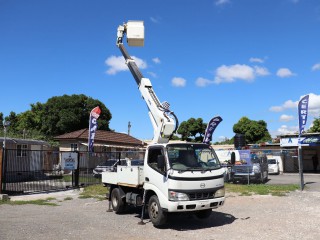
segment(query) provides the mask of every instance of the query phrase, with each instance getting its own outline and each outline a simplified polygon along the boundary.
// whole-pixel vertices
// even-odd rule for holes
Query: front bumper
[[[169,201],[168,204],[168,208],[163,210],[170,212],[183,212],[190,211],[190,212],[194,211],[198,211],[208,209],[214,209],[219,207],[223,205],[225,201],[225,197],[221,197],[219,198],[210,199],[191,201]]]
[[[232,179],[237,180],[247,180],[249,176],[250,179],[259,180],[260,178],[261,173],[232,173],[231,175]]]

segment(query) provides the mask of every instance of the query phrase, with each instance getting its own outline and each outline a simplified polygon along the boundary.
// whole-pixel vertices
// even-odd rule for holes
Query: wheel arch
[[[111,199],[111,194],[113,189],[118,188],[120,193],[120,197],[123,198],[125,198],[126,193],[125,192],[122,187],[118,185],[112,184],[113,185],[109,185],[109,199]]]

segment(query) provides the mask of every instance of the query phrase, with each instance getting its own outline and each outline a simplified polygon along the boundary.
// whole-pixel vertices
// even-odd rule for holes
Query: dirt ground
[[[296,191],[284,197],[264,196],[240,196],[233,194],[228,194],[224,206],[214,211],[209,219],[201,221],[192,216],[180,215],[170,216],[168,225],[161,229],[154,228],[149,219],[144,219],[145,225],[139,225],[140,219],[140,210],[130,209],[126,214],[118,215],[113,212],[107,212],[108,206],[108,200],[98,201],[94,199],[78,199],[78,190],[73,190],[49,195],[60,205],[58,206],[20,205],[0,205],[0,240],[20,239],[129,239],[218,239],[317,239],[320,235],[320,192],[310,191]],[[31,199],[48,198],[49,194],[30,195]],[[14,198],[19,201],[19,196]]]

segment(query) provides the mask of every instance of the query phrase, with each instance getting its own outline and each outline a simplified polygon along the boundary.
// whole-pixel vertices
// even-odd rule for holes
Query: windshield
[[[112,160],[114,159],[110,160],[106,160],[103,162],[98,165],[100,166],[112,166],[118,161],[116,160]]]
[[[268,164],[276,164],[277,163],[275,159],[268,159]]]
[[[217,156],[212,148],[205,144],[168,144],[167,149],[170,167],[171,169],[183,171],[188,170],[196,170],[203,171],[217,169],[221,167],[219,160]]]

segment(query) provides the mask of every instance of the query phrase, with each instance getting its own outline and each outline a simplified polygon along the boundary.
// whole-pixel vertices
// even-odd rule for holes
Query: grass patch
[[[96,184],[98,185],[92,185],[85,187],[82,193],[81,192],[79,198],[95,198],[99,200],[105,200],[106,198],[107,188],[105,187],[101,184]]]
[[[49,197],[45,199],[48,201],[52,201],[57,199],[53,197]]]
[[[64,199],[65,201],[72,200],[74,199],[71,197],[65,197]]]
[[[234,192],[238,193],[242,196],[261,195],[283,196],[284,196],[288,193],[299,189],[299,185],[295,184],[283,185],[276,185],[256,184],[252,184],[248,185],[242,184],[237,184],[225,183],[226,191],[229,192]]]
[[[58,204],[57,203],[49,202],[52,200],[44,199],[40,199],[36,200],[30,200],[26,201],[22,200],[16,201],[0,201],[0,204],[18,205],[32,204],[37,205],[41,205],[54,206],[58,206]]]

